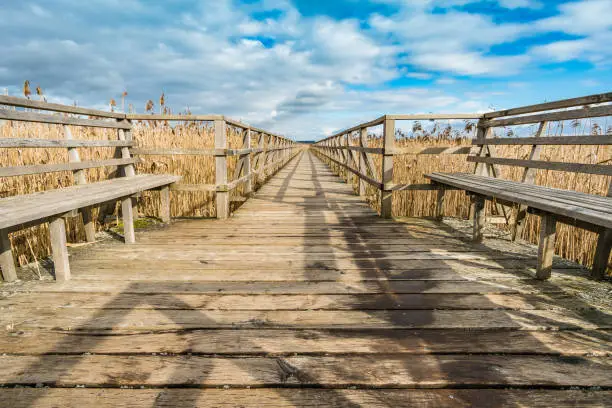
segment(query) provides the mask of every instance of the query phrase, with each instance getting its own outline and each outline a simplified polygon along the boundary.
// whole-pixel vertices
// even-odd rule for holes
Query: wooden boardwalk
[[[0,298],[0,385],[0,406],[194,407],[201,406],[285,407],[290,406],[394,407],[403,406],[609,406],[612,402],[611,317],[609,310],[595,309],[582,298],[568,295],[568,288],[603,284],[561,275],[547,282],[530,279],[536,258],[469,243],[462,232],[445,225],[422,219],[395,221],[381,219],[313,155],[305,151],[280,172],[228,220],[180,220],[168,228],[138,233],[136,245],[128,246],[112,242],[100,244],[71,258],[73,280],[65,283],[39,282],[22,286],[19,293]]]

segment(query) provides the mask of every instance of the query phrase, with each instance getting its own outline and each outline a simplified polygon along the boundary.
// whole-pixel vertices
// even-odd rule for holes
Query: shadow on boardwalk
[[[313,183],[311,196],[305,195],[299,206],[303,208],[304,223],[302,263],[305,282],[321,282],[321,270],[346,272],[350,269],[360,274],[360,282],[368,282],[370,300],[346,290],[337,292],[354,298],[354,310],[362,314],[364,322],[383,320],[392,329],[349,327],[316,329],[255,319],[231,322],[218,321],[213,313],[183,300],[182,293],[197,293],[190,282],[169,280],[164,282],[141,281],[128,284],[78,327],[74,327],[44,355],[30,357],[31,363],[6,385],[41,385],[55,387],[74,386],[82,377],[89,387],[114,388],[123,386],[155,388],[156,397],[149,404],[153,407],[183,406],[188,407],[207,406],[207,388],[223,387],[225,379],[231,387],[263,387],[276,393],[285,405],[304,406],[304,394],[299,390],[285,390],[292,387],[318,389],[325,399],[312,404],[318,406],[364,407],[371,406],[408,406],[406,393],[381,392],[378,388],[426,387],[447,387],[453,389],[452,402],[454,406],[520,406],[525,404],[516,394],[500,392],[464,395],[456,389],[478,387],[478,381],[484,381],[480,388],[540,388],[559,389],[564,387],[550,380],[556,373],[538,372],[539,367],[515,366],[516,376],[508,375],[509,370],[479,358],[479,353],[440,352],[436,344],[446,342],[442,331],[425,329],[438,326],[439,311],[433,308],[412,309],[401,306],[400,289],[411,274],[420,274],[418,295],[434,293],[442,283],[427,278],[426,274],[448,269],[452,281],[467,281],[451,271],[463,268],[482,268],[483,264],[475,259],[432,260],[428,269],[401,269],[411,261],[397,262],[385,245],[372,242],[371,225],[350,212],[351,203],[337,198],[327,198],[317,164],[311,154],[296,158],[271,201],[282,203],[297,176]],[[220,331],[229,330],[296,330],[296,338],[316,342],[320,333],[339,342],[354,338],[373,339],[368,353],[347,350],[336,354],[339,359],[359,356],[359,366],[338,364],[324,365],[325,351],[297,352],[312,358],[305,360],[291,350],[269,349],[245,335],[233,350],[222,354],[223,344],[207,345],[200,343],[209,334],[218,340]],[[556,361],[560,367],[599,373],[609,369],[609,365],[600,366],[587,356],[555,357],[560,351],[539,340],[540,331],[534,331],[530,343],[537,354],[549,359],[551,368]],[[544,327],[562,326],[569,330],[581,330],[585,345],[596,345],[610,338],[607,332],[586,329],[539,315],[537,322]],[[130,344],[130,337],[147,336],[154,339],[165,334],[184,340],[173,347],[153,343],[141,352]],[[574,298],[574,314],[595,325],[611,317]],[[440,224],[435,231],[421,226],[413,236],[404,230],[404,237],[423,237],[442,239],[459,235],[458,231]],[[504,310],[498,326],[520,329],[520,321],[537,317],[518,310]],[[134,313],[142,309],[154,310],[160,326],[151,331],[139,329]],[[485,310],[504,309],[481,292],[465,294],[465,298],[477,296],[479,308]],[[524,279],[524,271],[517,271],[522,284],[531,286],[534,292],[559,289],[553,284]],[[22,393],[16,406],[32,406],[50,390],[43,389],[36,393]],[[102,352],[107,341],[121,337],[124,349]],[[324,253],[325,261],[314,258],[306,249],[313,246],[330,248]],[[354,386],[365,388],[366,399],[356,400],[346,391]],[[337,232],[348,245],[341,247],[348,254],[336,259]],[[326,227],[330,214],[340,218],[344,228]],[[397,384],[392,371],[406,373],[406,382]],[[355,282],[337,280],[336,288],[350,288]],[[403,336],[408,332],[392,328],[413,328],[409,345]],[[397,352],[415,344],[421,349],[416,353]],[[158,387],[191,389],[177,397],[176,390],[165,390]],[[449,402],[432,399],[428,403],[432,406],[444,405]],[[499,266],[513,266],[517,263],[498,259]],[[367,222],[379,225],[390,225],[373,217]],[[398,305],[397,309],[381,311],[381,305]],[[198,343],[191,343],[193,334],[199,334]],[[478,343],[479,331],[473,331],[474,342]],[[494,294],[499,285],[482,283],[491,287]],[[482,355],[498,355],[483,348]],[[229,405],[240,405],[241,401],[224,401]],[[380,377],[388,370],[389,378]],[[481,245],[471,249],[488,249]],[[388,236],[389,242],[399,237]],[[389,363],[386,358],[400,363]],[[382,336],[386,341],[378,344]]]

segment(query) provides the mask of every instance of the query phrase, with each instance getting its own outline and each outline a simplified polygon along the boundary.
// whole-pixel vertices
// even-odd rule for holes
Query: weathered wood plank
[[[611,333],[607,331],[526,331],[490,330],[475,332],[467,330],[419,330],[415,329],[369,330],[347,329],[337,330],[245,329],[241,330],[229,329],[196,330],[169,332],[133,333],[84,332],[36,330],[29,329],[12,332],[0,332],[0,353],[37,355],[44,354],[115,354],[132,355],[156,353],[226,355],[290,355],[296,353],[307,355],[345,354],[499,354],[584,355],[608,357],[612,351]]]
[[[0,120],[8,120],[28,122],[56,124],[91,127],[107,128],[112,129],[129,129],[130,125],[126,123],[113,120],[91,119],[86,119],[56,114],[52,115],[33,112],[15,111],[14,110],[0,109]]]
[[[0,384],[22,384],[51,383],[61,387],[90,386],[195,386],[199,387],[297,385],[334,387],[356,385],[369,387],[402,388],[408,387],[433,388],[460,386],[538,386],[558,387],[581,386],[612,386],[612,380],[609,375],[611,365],[609,359],[592,357],[484,356],[445,355],[435,356],[410,356],[409,360],[395,357],[305,357],[265,358],[214,358],[194,356],[50,356],[0,356],[0,362],[4,368],[0,373]]]
[[[17,408],[55,408],[59,406],[70,408],[80,408],[87,405],[91,405],[102,408],[114,408],[121,405],[125,405],[136,408],[190,406],[285,408],[298,407],[370,407],[375,408],[407,406],[416,406],[426,408],[465,407],[518,407],[548,408],[552,405],[559,408],[601,408],[608,404],[612,396],[612,391],[558,390],[451,389],[429,390],[397,390],[301,389],[188,389],[146,389],[142,390],[126,389],[47,389],[22,388],[18,389],[0,389],[0,404]]]
[[[135,143],[131,141],[107,140],[55,140],[11,138],[0,138],[0,148],[67,148],[90,147],[127,147],[131,146]]]

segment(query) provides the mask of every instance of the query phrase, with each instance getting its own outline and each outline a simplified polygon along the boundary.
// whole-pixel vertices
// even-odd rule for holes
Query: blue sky
[[[148,98],[157,102],[163,90],[168,104],[177,112],[189,109],[195,113],[223,114],[302,140],[317,139],[338,129],[388,113],[457,112],[478,112],[609,91],[612,75],[612,0],[553,1],[543,0],[369,0],[223,0],[207,1],[185,0],[24,0],[0,2],[0,87],[17,96],[25,79],[43,87],[49,100],[107,109],[108,101],[127,90],[129,102],[141,113]]]

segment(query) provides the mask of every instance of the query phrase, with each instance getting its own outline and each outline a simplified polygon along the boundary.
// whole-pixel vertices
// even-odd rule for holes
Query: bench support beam
[[[434,216],[437,221],[442,221],[444,216],[444,209],[445,195],[446,191],[444,187],[441,185],[437,185],[438,189],[437,196],[436,207]]]
[[[592,277],[599,280],[603,279],[606,275],[610,254],[612,247],[612,230],[608,229],[600,231],[592,270]]]
[[[52,254],[53,261],[54,265],[55,277],[57,281],[62,282],[70,280],[70,270],[67,246],[65,220],[61,217],[56,217],[49,224]]]
[[[127,197],[122,200],[122,213],[124,228],[124,239],[126,244],[133,244],[136,242],[135,239],[134,222],[133,213],[132,201],[131,197]]]
[[[12,252],[11,245],[7,229],[2,229],[4,230],[0,230],[0,266],[2,270],[2,275],[5,281],[10,282],[17,280],[17,277],[15,265]]]
[[[543,214],[541,217],[541,222],[538,252],[538,257],[536,273],[536,278],[542,280],[549,279],[552,271],[553,258],[555,245],[557,220],[552,214]]]
[[[160,217],[163,222],[168,224],[171,222],[170,203],[170,190],[169,186],[165,186],[160,189]]]
[[[472,238],[473,242],[480,243],[483,239],[485,223],[486,219],[485,210],[485,198],[477,195],[472,195],[473,219],[473,236]]]
[[[95,242],[95,225],[94,220],[92,214],[92,207],[89,207],[81,209],[81,213],[87,242]]]

